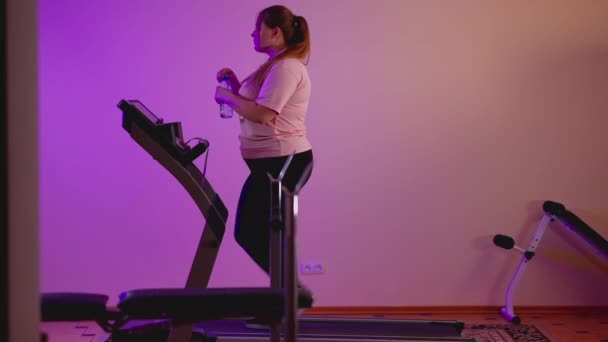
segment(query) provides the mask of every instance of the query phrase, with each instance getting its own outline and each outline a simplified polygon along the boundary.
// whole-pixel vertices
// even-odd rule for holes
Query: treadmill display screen
[[[133,100],[128,102],[133,105],[135,107],[149,119],[152,123],[156,125],[160,122],[159,118],[154,115],[144,104],[137,100]]]

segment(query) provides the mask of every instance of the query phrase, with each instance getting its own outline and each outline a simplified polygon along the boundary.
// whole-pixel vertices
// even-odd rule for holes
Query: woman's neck
[[[275,48],[270,48],[267,53],[269,57],[269,60],[274,58],[278,55],[285,51],[288,48],[284,47],[279,47]]]

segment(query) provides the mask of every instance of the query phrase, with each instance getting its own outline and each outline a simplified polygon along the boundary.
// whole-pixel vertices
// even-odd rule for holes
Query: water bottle
[[[220,117],[223,118],[227,119],[232,117],[233,115],[233,109],[228,105],[224,103],[220,104]],[[229,79],[226,75],[221,81],[220,85],[224,88],[231,90]]]

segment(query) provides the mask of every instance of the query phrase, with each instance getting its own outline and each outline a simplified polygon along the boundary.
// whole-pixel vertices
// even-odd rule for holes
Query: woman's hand
[[[230,97],[231,96],[233,95],[230,90],[220,86],[217,86],[216,89],[215,97],[215,101],[219,104],[226,103]]]
[[[226,104],[242,117],[249,120],[262,124],[266,124],[272,121],[278,115],[275,111],[264,106],[258,105],[255,101],[246,99],[237,94],[234,94],[227,89],[221,86],[216,86],[215,101],[219,104]]]
[[[216,76],[218,82],[221,82],[224,78],[228,78],[229,83],[234,94],[238,94],[241,85],[238,79],[233,71],[229,68],[224,68],[219,71],[218,72]]]

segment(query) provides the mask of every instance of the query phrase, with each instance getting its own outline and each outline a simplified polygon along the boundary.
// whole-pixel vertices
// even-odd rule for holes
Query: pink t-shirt
[[[244,83],[239,90],[240,95],[250,100],[254,100],[258,104],[270,108],[278,113],[274,119],[266,124],[257,123],[241,117],[240,121],[241,133],[239,137],[241,142],[241,153],[244,158],[249,159],[284,156],[294,152],[298,153],[310,150],[311,146],[306,135],[306,117],[311,91],[311,82],[305,65],[299,59],[287,58],[279,61],[271,67],[260,89],[254,89],[250,83]]]

